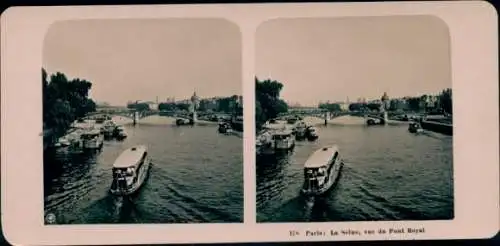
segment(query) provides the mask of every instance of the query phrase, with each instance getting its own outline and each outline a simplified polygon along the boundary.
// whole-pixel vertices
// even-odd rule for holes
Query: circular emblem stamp
[[[47,224],[54,224],[56,221],[56,216],[52,213],[50,213],[46,215],[45,220]]]

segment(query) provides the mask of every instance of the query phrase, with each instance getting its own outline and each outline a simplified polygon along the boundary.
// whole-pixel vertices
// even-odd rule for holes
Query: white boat
[[[280,131],[276,131],[272,133],[272,147],[276,150],[287,150],[292,149],[295,145],[295,138],[294,138],[291,130],[282,130]]]
[[[111,193],[115,195],[129,195],[137,191],[143,184],[148,174],[151,163],[148,153],[147,147],[143,145],[137,145],[126,150],[118,157],[113,165],[113,181],[110,190]]]
[[[104,141],[104,137],[100,130],[96,129],[93,129],[82,133],[80,137],[82,141],[82,147],[85,149],[98,149],[102,148]]]
[[[304,168],[304,183],[301,191],[305,195],[311,196],[320,195],[324,193],[331,188],[337,179],[340,173],[340,171],[343,165],[343,161],[340,157],[338,147],[335,145],[319,149],[312,154],[305,163]]]

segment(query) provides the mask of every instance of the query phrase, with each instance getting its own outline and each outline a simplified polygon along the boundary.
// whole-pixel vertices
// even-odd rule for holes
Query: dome
[[[381,99],[382,101],[386,101],[389,100],[389,97],[388,97],[386,92],[385,91]]]
[[[191,98],[191,101],[198,101],[199,99],[199,98],[196,94],[196,92],[194,92]]]

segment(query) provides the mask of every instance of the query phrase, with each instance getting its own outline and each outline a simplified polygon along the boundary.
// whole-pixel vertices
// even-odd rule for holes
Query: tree
[[[439,103],[444,111],[451,114],[453,113],[452,96],[452,89],[450,88],[446,88],[448,89],[443,90],[439,97]]]
[[[381,107],[381,104],[375,103],[368,103],[367,105],[366,103],[366,108],[370,110],[372,110],[379,111]]]
[[[45,69],[42,67],[42,81],[43,103],[43,122],[45,129],[57,136],[64,134],[67,129],[75,119],[85,116],[87,113],[96,111],[96,105],[94,101],[87,97],[92,85],[91,82],[77,78],[70,80],[69,81],[65,74],[58,72],[49,76]]]
[[[257,125],[261,124],[268,120],[277,117],[281,113],[288,112],[288,106],[285,101],[279,98],[280,97],[280,93],[283,87],[283,84],[275,80],[267,80],[261,81],[255,76],[256,102],[256,109],[255,107],[256,119]]]
[[[391,99],[389,103],[389,110],[391,111],[395,111],[401,108],[399,108],[400,104],[399,106],[399,101],[395,99]]]
[[[339,104],[335,103],[320,103],[318,107],[318,108],[330,111],[331,112],[335,112],[342,111],[341,106]]]
[[[418,97],[410,97],[412,98],[408,98],[408,106],[410,110],[419,112],[421,108],[420,102],[420,98]]]
[[[365,104],[361,103],[353,103],[351,104],[350,104],[348,108],[349,108],[350,111],[361,111],[365,110]]]
[[[146,103],[130,102],[127,104],[127,108],[132,109],[139,111],[146,111],[150,110],[149,106],[150,105]]]

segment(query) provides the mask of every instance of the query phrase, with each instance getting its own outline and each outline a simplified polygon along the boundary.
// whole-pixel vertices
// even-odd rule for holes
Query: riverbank
[[[453,125],[442,121],[429,119],[430,120],[422,120],[420,123],[423,129],[426,130],[435,132],[447,135],[453,135]]]

